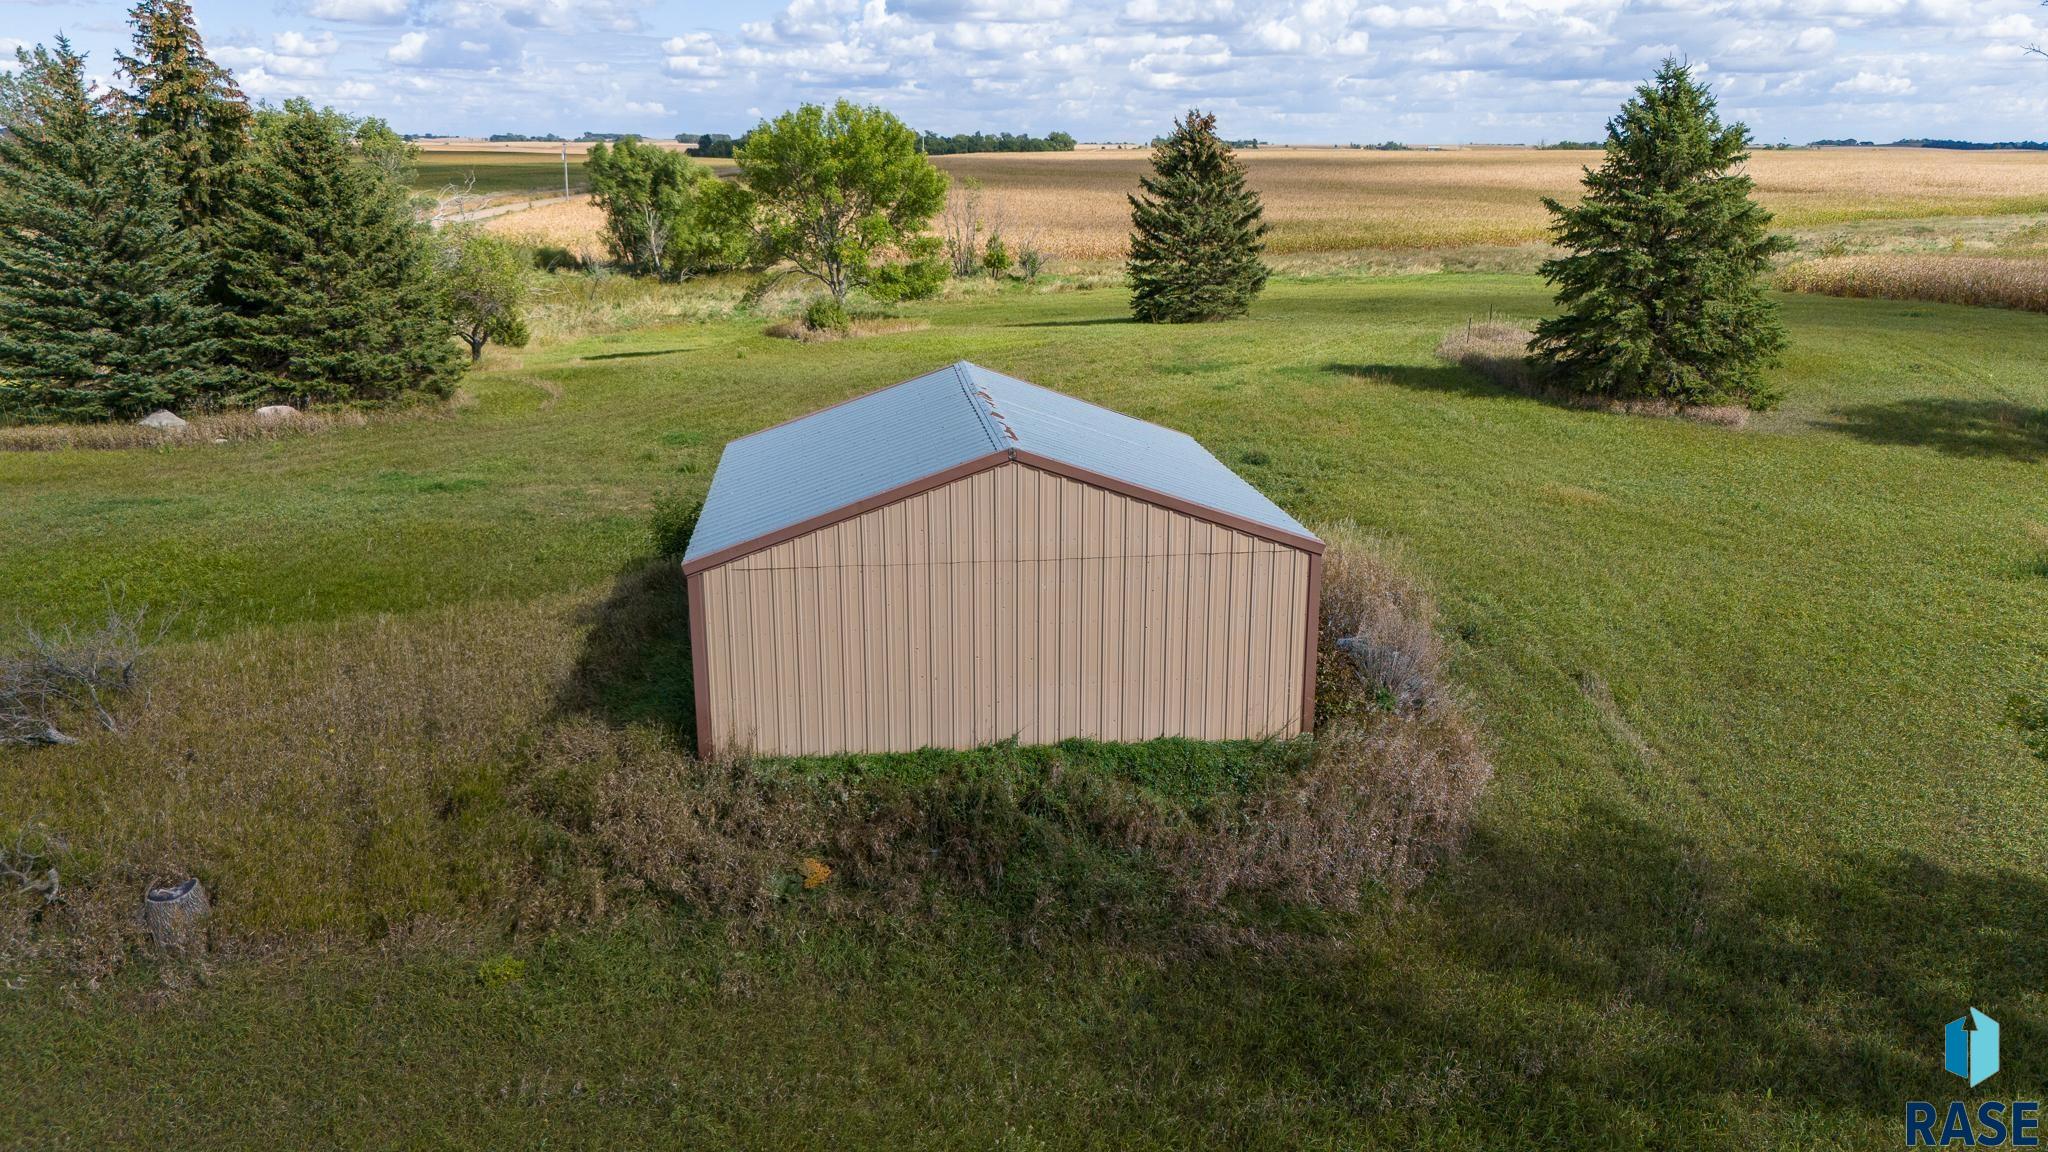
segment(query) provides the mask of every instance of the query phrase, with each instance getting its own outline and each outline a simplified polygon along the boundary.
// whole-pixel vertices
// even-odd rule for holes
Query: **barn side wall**
[[[1166,735],[1235,740],[1301,731],[1311,594],[1311,554],[1023,464],[1009,462],[712,568],[692,578],[703,617],[693,636],[712,742],[783,755],[972,746],[1013,737],[1028,745],[1078,737],[1127,742]]]

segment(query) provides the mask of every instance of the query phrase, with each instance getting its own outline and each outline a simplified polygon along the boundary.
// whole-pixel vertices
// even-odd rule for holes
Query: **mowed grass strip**
[[[1895,1139],[1901,1101],[1941,1094],[1940,1026],[1973,1003],[2005,1025],[2004,1091],[2025,1096],[2048,1080],[2048,953],[2031,942],[2048,910],[2048,817],[2037,802],[2041,768],[2007,720],[2008,697],[2048,682],[2044,408],[2048,320],[2024,312],[1788,296],[1787,405],[1743,430],[1574,410],[1504,391],[1433,356],[1445,333],[1473,317],[1541,315],[1542,285],[1522,276],[1276,282],[1245,322],[1177,329],[1130,325],[1117,290],[998,294],[906,308],[930,328],[817,346],[770,339],[745,318],[655,327],[493,355],[461,414],[290,440],[141,451],[0,454],[0,611],[50,621],[94,615],[107,591],[184,613],[158,721],[146,743],[103,741],[64,760],[6,752],[8,819],[40,818],[111,855],[155,845],[159,862],[206,870],[239,854],[278,861],[275,892],[223,891],[223,924],[280,938],[292,961],[224,963],[193,988],[191,969],[141,964],[79,1000],[38,969],[0,1012],[0,1043],[20,1054],[0,1143],[83,1144],[504,1143],[546,1128],[579,1142],[777,1147],[967,1143],[1643,1147],[1862,1146]],[[510,778],[524,751],[431,730],[433,717],[472,716],[492,734],[542,723],[614,580],[645,565],[644,520],[655,494],[703,491],[725,440],[962,356],[1190,432],[1295,514],[1401,540],[1438,597],[1456,673],[1483,715],[1498,769],[1464,858],[1404,905],[1304,929],[1317,938],[1281,955],[1162,955],[1143,940],[1030,936],[970,905],[923,926],[819,927],[796,904],[758,941],[663,915],[494,943],[538,828]],[[272,791],[179,783],[243,730],[280,763]],[[250,682],[331,686],[246,722]],[[523,979],[487,985],[478,965],[505,949],[529,962]],[[656,660],[635,683],[655,701],[651,724],[678,670]],[[351,717],[345,756],[319,752],[324,716]],[[158,787],[206,799],[162,804],[157,824],[133,808]],[[361,950],[396,921],[416,943]],[[290,951],[325,931],[338,957]],[[335,774],[315,788],[291,764]]]

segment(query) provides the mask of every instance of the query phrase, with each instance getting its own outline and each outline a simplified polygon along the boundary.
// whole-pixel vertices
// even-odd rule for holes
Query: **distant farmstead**
[[[1322,542],[1189,437],[963,361],[727,444],[685,557],[699,746],[793,755],[970,747],[1011,738],[1030,745],[1080,737],[1125,742],[1167,736],[1229,740],[1298,734],[1310,728]]]

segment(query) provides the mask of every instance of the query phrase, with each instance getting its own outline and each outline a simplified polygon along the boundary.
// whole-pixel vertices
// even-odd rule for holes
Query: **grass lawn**
[[[166,785],[205,782],[207,755],[159,749],[0,753],[0,825],[41,817],[90,844],[171,846],[223,893],[223,921],[252,940],[328,935],[335,947],[184,969],[137,962],[93,992],[29,968],[0,999],[0,1146],[337,1146],[1612,1147],[1897,1146],[1906,1101],[1964,1094],[1940,1069],[1941,1026],[1972,1004],[2002,1021],[2004,1070],[1979,1095],[2031,1099],[2048,1087],[2048,806],[2007,701],[2048,681],[2048,317],[1946,306],[1787,296],[1786,406],[1740,430],[1569,410],[1495,389],[1431,356],[1443,333],[1472,316],[1541,314],[1542,286],[1528,277],[1446,276],[1278,281],[1247,321],[1191,328],[1130,325],[1117,290],[973,297],[909,308],[929,329],[818,346],[771,340],[742,320],[631,331],[490,358],[457,415],[291,440],[171,451],[0,453],[0,613],[53,621],[91,615],[109,589],[182,612],[164,690],[220,740],[312,758],[322,709],[389,709],[365,669],[400,666],[427,636],[487,667],[492,731],[435,760],[435,772],[480,773],[470,806],[379,811],[393,848],[330,823],[349,796],[230,793],[190,831]],[[513,764],[609,587],[645,563],[645,517],[656,494],[704,489],[726,439],[960,357],[1189,431],[1305,522],[1348,520],[1403,542],[1435,588],[1499,769],[1466,854],[1404,905],[1315,926],[1290,951],[1167,952],[1125,937],[1013,932],[996,910],[967,905],[929,925],[810,924],[799,907],[755,934],[646,910],[545,936],[384,936],[391,925],[461,920],[524,841],[501,765]],[[355,670],[328,696],[248,707],[291,652]],[[350,761],[374,762],[402,739],[352,713]],[[507,948],[528,966],[520,981],[480,981],[479,961]],[[426,683],[467,685],[457,659]]]

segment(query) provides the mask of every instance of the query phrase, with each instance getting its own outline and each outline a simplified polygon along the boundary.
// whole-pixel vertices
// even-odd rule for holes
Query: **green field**
[[[534,153],[423,151],[416,160],[413,187],[420,192],[436,192],[449,185],[460,187],[473,178],[472,190],[478,194],[526,192],[561,195],[563,185],[563,169],[560,157]],[[570,157],[568,178],[572,191],[581,191],[589,187],[579,155]]]
[[[90,988],[43,961],[0,960],[0,1147],[130,1147],[1898,1147],[1905,1101],[1964,1094],[1940,1069],[1941,1026],[1973,1004],[2003,1022],[2004,1070],[1980,1094],[2022,1100],[2048,1089],[2048,809],[2008,701],[2048,684],[2048,317],[1947,306],[1787,296],[1786,406],[1740,430],[1567,409],[1493,388],[1431,355],[1444,332],[1474,316],[1538,316],[1547,298],[1531,277],[1440,275],[1276,281],[1246,321],[1186,328],[1129,325],[1120,291],[1010,292],[906,307],[929,329],[816,346],[765,338],[758,318],[641,329],[490,356],[456,413],[305,438],[166,451],[0,453],[0,617],[79,619],[117,595],[181,612],[153,708],[177,739],[0,755],[0,827],[41,819],[86,847],[87,882],[130,883],[167,861],[198,870],[220,895],[224,954],[203,966],[137,960]],[[516,896],[553,858],[520,776],[618,593],[646,565],[645,518],[657,494],[703,490],[726,439],[961,357],[1191,432],[1305,522],[1351,521],[1403,543],[1436,592],[1498,769],[1465,854],[1408,900],[1309,925],[1291,947],[1209,949],[1126,931],[1020,926],[1000,902],[963,901],[927,921],[814,918],[794,903],[760,929],[710,924],[650,903],[542,931]],[[606,722],[653,725],[678,671],[654,653],[640,684],[652,702]],[[505,953],[527,962],[524,980],[488,983],[478,965]]]

